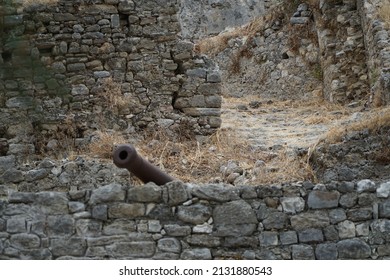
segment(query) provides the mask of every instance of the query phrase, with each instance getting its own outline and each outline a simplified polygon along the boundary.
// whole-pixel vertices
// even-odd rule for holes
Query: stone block
[[[324,237],[321,229],[316,229],[312,228],[310,229],[306,229],[298,232],[298,234],[299,242],[306,243],[318,243],[323,241],[324,239]]]
[[[260,246],[274,246],[278,245],[278,234],[277,232],[269,231],[265,231],[261,233],[259,237]]]
[[[11,168],[15,167],[16,162],[16,158],[15,155],[11,155],[7,156],[0,156],[0,175],[6,171],[7,170]]]
[[[38,207],[44,214],[51,215],[59,215],[68,213],[68,199],[65,193],[57,192],[40,192],[35,194],[36,197],[34,203],[34,205]]]
[[[146,184],[141,187],[134,187],[129,189],[127,193],[127,197],[128,201],[145,202],[160,202],[162,197],[162,188],[151,182]]]
[[[329,211],[329,216],[331,224],[336,224],[342,221],[346,220],[347,216],[344,209],[340,208],[336,208]]]
[[[358,198],[358,194],[351,192],[352,193],[347,193],[341,196],[339,202],[340,206],[344,207],[345,208],[350,208],[357,204]]]
[[[120,242],[116,243],[106,246],[106,249],[109,255],[119,258],[151,258],[155,254],[156,250],[156,246],[155,242],[147,241],[134,241],[132,242]]]
[[[89,204],[96,204],[110,202],[120,201],[124,201],[125,199],[125,195],[126,193],[124,189],[121,185],[114,183],[108,185],[97,188],[99,189],[92,190],[92,193],[89,202]]]
[[[338,254],[337,245],[334,243],[327,243],[325,244],[318,244],[316,247],[315,251],[316,259],[321,260],[336,260],[338,256]]]
[[[202,224],[209,220],[211,216],[211,207],[208,206],[203,204],[198,203],[193,205],[187,206],[179,206],[178,209],[177,215],[178,219],[184,222],[194,224]]]
[[[175,238],[163,238],[159,240],[158,239],[157,246],[158,250],[164,252],[175,253],[177,254],[181,252],[181,244],[179,240]]]
[[[279,229],[284,229],[288,223],[288,215],[282,212],[270,212],[267,217],[262,221],[263,225],[266,230]]]
[[[356,186],[356,190],[358,193],[367,192],[376,192],[376,187],[377,189],[375,182],[372,181],[367,179],[366,179],[359,181]]]
[[[288,231],[284,232],[280,232],[280,241],[282,245],[287,245],[294,244],[298,243],[298,239],[297,234],[295,231]]]
[[[390,218],[390,200],[388,200],[381,203],[379,203],[379,208],[378,206],[379,214],[379,218]]]
[[[169,224],[164,226],[164,230],[166,231],[167,235],[172,236],[186,236],[190,234],[191,232],[191,227],[189,226],[183,226],[175,224]]]
[[[340,194],[339,192],[335,191],[327,192],[329,191],[311,191],[308,197],[308,207],[312,209],[333,208],[337,207],[339,202]]]
[[[167,204],[171,206],[178,205],[188,200],[189,198],[187,191],[185,187],[184,183],[183,183],[179,181],[174,181],[166,184],[165,188],[166,192],[167,195],[164,196],[164,200]]]
[[[388,198],[390,194],[390,182],[388,182],[380,184],[380,186],[376,191],[376,193],[377,197],[382,198]]]
[[[40,245],[40,239],[37,235],[33,234],[25,233],[17,233],[19,234],[15,234],[11,235],[10,239],[10,243],[12,247],[22,250],[25,249],[29,249],[38,248]]]
[[[289,214],[295,214],[303,211],[305,206],[305,202],[303,198],[299,197],[282,197],[280,200],[281,204],[283,208],[283,211]]]
[[[131,203],[133,204],[127,203],[117,203],[110,206],[109,205],[108,212],[108,217],[111,218],[134,218],[141,217],[145,215],[145,205],[141,203]]]
[[[71,256],[84,256],[86,249],[86,242],[84,238],[77,237],[73,237],[67,238],[69,237],[65,238],[51,238],[50,243],[51,251],[54,257]]]
[[[217,247],[221,246],[221,239],[218,237],[213,236],[205,234],[193,234],[184,239],[188,244],[199,247],[209,247],[207,248],[213,247]]]
[[[292,259],[295,260],[314,260],[315,258],[313,247],[309,245],[292,245]]]
[[[105,223],[103,227],[103,234],[106,235],[116,235],[127,234],[130,232],[135,232],[137,228],[134,220],[126,219],[116,219],[109,223]]]
[[[35,197],[35,193],[27,192],[13,192],[9,194],[9,198],[8,199],[9,203],[30,203],[34,202],[36,195]]]
[[[237,188],[230,185],[221,185],[223,184],[217,185],[212,184],[210,185],[204,185],[190,186],[190,193],[194,196],[203,199],[221,202],[227,202],[233,200],[237,200],[241,197],[239,197],[239,192]]]
[[[319,211],[315,211],[317,212],[308,212],[299,214],[291,217],[291,224],[294,230],[301,230],[309,228],[321,228],[325,227],[330,224],[330,220],[327,213],[325,212]]]
[[[81,202],[71,201],[68,203],[69,211],[70,213],[74,213],[84,211],[85,209],[85,204]]]
[[[242,247],[249,248],[247,247],[257,248],[259,245],[259,238],[258,238],[251,236],[241,236],[235,237],[225,237],[224,240],[223,247],[232,248],[238,248]]]
[[[75,222],[74,218],[70,215],[57,215],[53,216],[48,216],[47,219],[47,231],[49,235],[50,236],[54,236],[71,235],[75,233]]]
[[[369,245],[363,241],[359,239],[345,239],[347,240],[342,240],[337,243],[338,255],[340,259],[360,259],[360,260],[369,258],[371,255],[371,249]]]
[[[153,233],[160,233],[162,228],[162,226],[160,222],[161,221],[155,220],[149,220],[148,223],[148,232]]]
[[[371,220],[373,216],[373,213],[372,208],[359,208],[355,209],[351,209],[347,211],[347,218],[352,221],[356,222],[357,221],[362,221]]]
[[[108,219],[108,209],[107,205],[97,205],[92,208],[92,218],[100,220],[105,221]]]
[[[93,220],[87,219],[78,219],[75,224],[76,232],[79,236],[83,236],[88,237],[93,236],[97,236],[101,235],[102,226],[102,222],[100,221]]]
[[[180,256],[180,259],[185,260],[211,260],[212,258],[211,252],[210,249],[206,248],[196,248],[192,249],[184,249]]]
[[[22,233],[27,231],[26,222],[25,218],[16,218],[16,217],[7,220],[7,232],[10,233]]]
[[[354,223],[348,220],[344,220],[346,221],[341,222],[337,225],[337,229],[339,234],[340,239],[352,238],[355,237],[356,234],[355,225]]]
[[[214,222],[216,226],[223,224],[225,225],[238,224],[257,224],[258,222],[254,211],[250,205],[246,201],[242,200],[237,200],[228,202],[218,205],[214,208],[213,214]]]
[[[257,224],[223,224],[219,225],[215,225],[215,231],[214,235],[217,236],[249,236],[253,234],[257,227]]]

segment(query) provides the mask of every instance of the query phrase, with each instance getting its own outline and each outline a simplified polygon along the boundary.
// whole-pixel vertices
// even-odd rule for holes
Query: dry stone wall
[[[380,5],[385,5],[386,2],[375,0],[360,0],[357,1],[360,12],[362,16],[362,25],[365,36],[366,54],[368,58],[367,61],[368,72],[371,88],[370,93],[372,102],[376,105],[384,105],[389,104],[390,100],[390,53],[389,46],[390,42],[389,35],[389,29],[381,19],[377,16]]]
[[[195,56],[192,43],[180,39],[181,26],[177,18],[181,2],[177,0],[164,1],[154,0],[142,1],[118,0],[78,1],[61,0],[52,5],[33,4],[22,8],[23,1],[2,0],[0,14],[0,133],[2,154],[34,153],[37,148],[31,142],[31,135],[38,131],[46,138],[45,148],[59,138],[60,133],[76,139],[76,143],[88,142],[95,131],[111,129],[129,134],[145,129],[169,129],[174,131],[185,125],[197,134],[209,134],[220,126],[220,77],[216,67],[207,57]]]
[[[362,180],[356,183],[342,183],[322,185],[305,182],[284,185],[249,187],[235,187],[227,185],[193,185],[176,181],[160,186],[150,183],[140,187],[130,187],[124,184],[112,183],[90,190],[73,190],[66,192],[45,191],[41,192],[11,192],[0,200],[0,259],[286,259],[390,259],[390,182],[379,184],[369,180]]]

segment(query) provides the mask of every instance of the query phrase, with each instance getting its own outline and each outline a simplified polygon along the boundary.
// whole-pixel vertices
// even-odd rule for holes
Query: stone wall
[[[159,187],[151,182],[141,187],[134,187],[113,183],[90,190],[73,190],[66,192],[11,192],[0,201],[0,259],[7,259],[291,259],[390,259],[390,182],[379,184],[369,180],[361,180],[355,184],[348,182],[324,185],[307,182],[284,185],[249,187],[235,187],[227,185],[193,185],[175,181]]]
[[[238,1],[234,0],[200,0],[196,1],[190,0],[181,0],[182,4],[180,10],[180,21],[182,28],[182,37],[189,39],[197,39],[218,34],[226,29],[243,25],[255,18],[263,14],[265,9],[265,2],[270,2],[266,0],[259,1],[251,0],[242,0]]]
[[[142,1],[116,0],[79,1],[61,0],[52,5],[33,4],[25,7],[21,6],[23,1],[1,0],[0,15],[0,139],[10,145],[22,145],[17,152],[34,153],[37,147],[32,144],[31,135],[39,131],[45,138],[44,146],[52,140],[60,140],[64,134],[76,139],[76,143],[88,142],[95,131],[111,129],[129,135],[144,129],[169,129],[174,131],[185,125],[197,134],[209,134],[220,126],[220,77],[216,67],[208,58],[193,54],[193,43],[179,39],[181,28],[178,17],[180,1],[176,0],[165,1],[155,0]],[[7,150],[1,154],[14,153]]]
[[[349,0],[347,1],[321,1],[318,8],[319,12],[315,14],[321,57],[321,62],[323,70],[324,97],[331,102],[343,104],[349,104],[358,101],[367,101],[369,93],[369,82],[366,64],[367,60],[363,32],[361,24],[361,16],[357,7],[357,0]]]
[[[372,0],[361,0],[357,1],[362,20],[362,24],[366,48],[367,64],[371,88],[370,92],[372,101],[376,106],[381,105],[385,105],[390,103],[390,53],[389,46],[390,42],[389,35],[389,28],[387,28],[384,22],[377,16],[380,5],[385,5],[386,1]]]

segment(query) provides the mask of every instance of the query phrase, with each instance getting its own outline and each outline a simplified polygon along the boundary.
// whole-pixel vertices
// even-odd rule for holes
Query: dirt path
[[[355,110],[342,107],[322,102],[318,102],[306,103],[294,101],[284,101],[262,100],[254,97],[248,98],[230,98],[224,98],[222,110],[222,129],[226,129],[233,130],[237,135],[246,139],[254,146],[264,149],[272,149],[273,147],[281,145],[292,149],[297,148],[301,148],[305,149],[315,144],[332,127],[348,120]]]

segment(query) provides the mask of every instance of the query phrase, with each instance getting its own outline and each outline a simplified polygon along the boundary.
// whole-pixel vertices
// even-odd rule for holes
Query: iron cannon
[[[123,144],[116,147],[113,153],[113,161],[116,166],[120,168],[125,168],[145,183],[152,182],[158,185],[163,185],[174,180],[174,178],[167,174],[157,167],[153,165],[148,161],[140,156],[132,145],[127,144]]]

